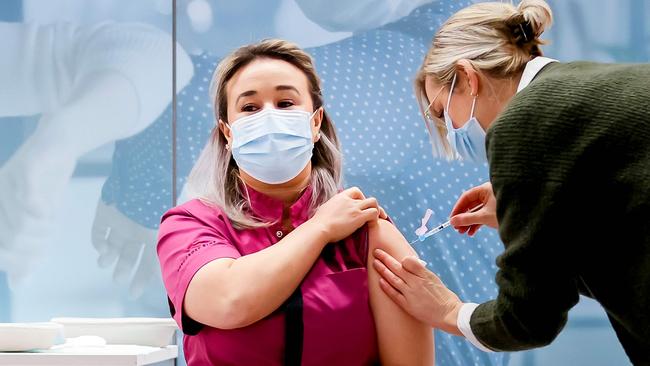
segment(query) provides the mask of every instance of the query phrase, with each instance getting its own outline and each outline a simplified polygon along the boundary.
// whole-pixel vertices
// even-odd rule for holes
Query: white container
[[[48,349],[56,344],[63,343],[63,326],[59,324],[43,322],[45,323],[0,323],[0,352],[18,352],[35,350],[40,349]]]
[[[63,325],[66,338],[70,338],[84,336],[98,336],[106,340],[107,344],[120,345],[135,345],[157,347],[163,347],[170,345],[176,330],[178,329],[174,320],[170,318],[54,318],[50,321]]]

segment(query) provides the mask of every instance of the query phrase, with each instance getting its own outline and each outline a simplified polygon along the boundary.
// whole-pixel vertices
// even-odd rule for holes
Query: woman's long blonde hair
[[[271,224],[253,216],[247,196],[231,151],[226,147],[228,141],[216,125],[208,142],[191,172],[188,181],[188,192],[190,197],[198,198],[204,202],[221,208],[235,227],[240,229],[267,226]],[[308,80],[314,111],[323,106],[320,82],[310,56],[296,45],[283,40],[271,39],[239,48],[220,62],[213,75],[210,87],[210,97],[213,104],[216,121],[228,121],[226,85],[236,72],[256,59],[267,58],[282,60],[295,66],[305,74]],[[313,210],[336,194],[341,186],[342,174],[341,151],[335,128],[328,114],[324,111],[320,131],[320,139],[315,143],[311,160],[312,167],[311,174],[312,197],[310,206]]]
[[[544,0],[522,0],[517,7],[509,3],[495,2],[478,3],[458,11],[445,22],[435,35],[423,63],[416,76],[415,83],[415,92],[432,141],[434,156],[454,159],[454,153],[446,138],[447,130],[444,123],[433,124],[426,116],[429,103],[425,89],[425,79],[430,76],[441,86],[450,84],[456,72],[457,62],[462,59],[467,59],[477,71],[496,78],[510,78],[520,73],[531,58],[542,54],[539,46],[545,43],[539,37],[552,23],[552,11]]]

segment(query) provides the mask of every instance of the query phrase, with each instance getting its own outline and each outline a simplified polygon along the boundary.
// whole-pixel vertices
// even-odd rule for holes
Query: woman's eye
[[[294,105],[295,104],[291,101],[287,100],[285,101],[281,101],[278,103],[278,107],[281,108],[288,108]]]
[[[256,106],[251,104],[246,104],[248,105],[244,105],[241,110],[244,112],[253,112],[257,110],[257,108]]]

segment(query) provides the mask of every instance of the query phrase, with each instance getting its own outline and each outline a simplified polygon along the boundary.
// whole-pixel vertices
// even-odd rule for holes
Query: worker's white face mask
[[[487,158],[485,144],[485,132],[474,115],[476,96],[472,103],[470,118],[462,127],[456,129],[453,126],[452,120],[449,114],[449,108],[452,95],[456,80],[456,75],[454,75],[449,94],[447,105],[444,111],[444,115],[447,131],[447,139],[454,150],[463,160],[467,160],[475,162],[486,162]]]

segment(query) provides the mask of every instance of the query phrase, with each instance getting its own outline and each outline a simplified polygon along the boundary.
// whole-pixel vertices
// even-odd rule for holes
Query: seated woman
[[[309,55],[294,45],[280,40],[268,40],[238,49],[219,64],[213,78],[211,92],[218,124],[188,180],[195,199],[170,210],[162,217],[157,248],[172,315],[184,333],[184,349],[188,365],[372,365],[430,365],[434,363],[433,336],[431,328],[405,313],[382,292],[368,252],[380,247],[399,259],[415,254],[396,228],[388,220],[374,198],[365,198],[358,188],[341,191],[341,154],[334,126],[323,107],[320,84]]]

